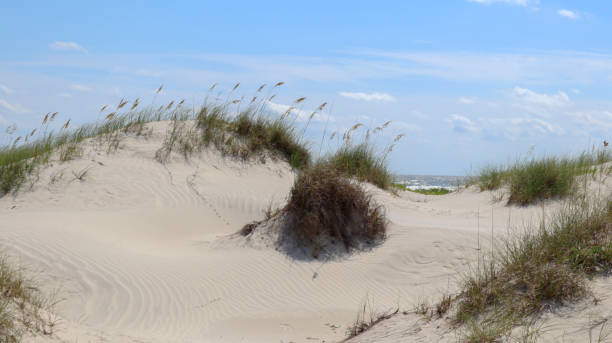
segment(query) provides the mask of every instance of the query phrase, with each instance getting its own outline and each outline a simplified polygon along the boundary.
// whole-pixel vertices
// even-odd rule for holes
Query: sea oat
[[[164,84],[160,85],[161,86],[157,89],[156,94],[159,94],[163,89],[163,85]]]
[[[117,109],[121,109],[123,107],[129,102],[123,98],[122,99],[119,104],[118,103]]]
[[[100,112],[103,112],[106,108],[107,110],[108,105],[105,105],[100,108]]]
[[[258,88],[257,92],[261,92],[265,86],[265,84],[263,84]]]
[[[232,91],[236,90],[240,85],[240,82],[239,82],[233,87]]]
[[[69,126],[71,119],[67,119],[69,120],[62,126],[62,129],[67,129]]]
[[[46,124],[49,117],[50,112],[46,114],[42,122],[43,125]]]
[[[268,100],[269,101],[271,101],[275,98],[276,94],[274,94],[271,96],[270,97]]]
[[[167,105],[166,110],[169,110],[171,107],[172,109],[172,107],[174,103],[174,101],[172,101]]]
[[[250,104],[254,103],[256,101],[257,97],[258,96],[254,96],[250,102]]]
[[[297,99],[297,101],[296,99],[294,103],[297,104],[302,102],[307,98],[305,97],[301,97]]]
[[[354,131],[360,127],[364,125],[362,123],[358,123],[354,125],[349,131]]]
[[[317,109],[318,111],[322,111],[324,107],[329,103],[325,102],[324,103],[320,105]]]
[[[219,83],[214,83],[209,89],[210,92],[213,91],[218,84]]]
[[[53,112],[49,120],[50,122],[54,122],[53,121],[58,114],[58,112],[54,112],[54,114]]]
[[[116,113],[117,112],[114,112],[110,113],[110,114],[106,116],[105,120],[109,121],[110,120],[114,118]]]
[[[139,98],[136,98],[133,103],[133,104],[130,109],[130,110],[134,110],[139,104]]]
[[[231,101],[232,104],[236,104],[240,102],[242,100],[239,99],[238,99]]]
[[[395,143],[399,141],[399,140],[405,136],[404,134],[400,134],[397,136],[396,137],[393,142]]]
[[[274,87],[278,87],[283,85],[286,83],[284,82],[279,82],[275,84]]]

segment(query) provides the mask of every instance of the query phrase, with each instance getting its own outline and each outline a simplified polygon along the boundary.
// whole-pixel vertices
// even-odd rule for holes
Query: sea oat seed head
[[[359,128],[359,127],[363,125],[362,123],[358,123],[354,125],[350,130],[351,131],[353,131]]]
[[[134,110],[139,104],[139,98],[136,98],[132,105],[130,110]]]

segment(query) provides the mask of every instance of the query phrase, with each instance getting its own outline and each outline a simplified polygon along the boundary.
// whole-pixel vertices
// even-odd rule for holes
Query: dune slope
[[[46,291],[58,290],[64,300],[57,305],[58,325],[53,341],[170,342],[329,342],[343,339],[361,304],[367,300],[381,310],[397,307],[409,308],[420,299],[437,296],[441,291],[452,290],[457,273],[490,249],[490,238],[505,235],[518,224],[536,220],[547,207],[517,208],[491,202],[492,194],[468,190],[443,196],[428,196],[406,192],[397,197],[367,185],[377,200],[385,205],[390,223],[388,239],[376,249],[332,261],[296,260],[274,249],[245,244],[239,239],[228,239],[246,223],[262,218],[265,208],[284,205],[295,176],[287,163],[269,158],[248,162],[232,160],[211,149],[186,160],[178,154],[162,165],[153,158],[163,139],[166,123],[153,123],[151,135],[126,137],[117,152],[109,155],[87,142],[82,158],[64,163],[54,163],[17,194],[0,198],[0,234],[2,247],[36,273]],[[33,336],[32,341],[49,339]]]

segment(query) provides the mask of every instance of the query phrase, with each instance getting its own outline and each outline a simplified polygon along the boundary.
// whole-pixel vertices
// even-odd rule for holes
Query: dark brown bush
[[[371,196],[364,191],[359,184],[332,171],[322,166],[316,166],[301,173],[298,177],[291,191],[289,202],[284,209],[286,215],[290,218],[288,231],[297,237],[304,246],[312,246],[313,257],[317,257],[320,249],[320,239],[330,238],[332,242],[342,242],[347,251],[363,243],[370,244],[385,237],[386,227],[386,221],[383,208],[374,202]]]

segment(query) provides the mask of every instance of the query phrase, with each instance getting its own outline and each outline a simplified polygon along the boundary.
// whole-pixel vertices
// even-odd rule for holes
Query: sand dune
[[[39,179],[13,196],[0,198],[0,235],[6,251],[34,270],[47,291],[58,290],[63,299],[56,308],[60,320],[52,341],[79,342],[328,342],[341,340],[361,304],[367,299],[380,310],[396,307],[409,308],[420,299],[437,296],[442,291],[452,291],[457,277],[478,254],[490,250],[490,238],[506,235],[518,224],[537,221],[542,213],[557,205],[527,208],[507,207],[501,202],[492,202],[493,194],[466,190],[444,196],[426,196],[404,192],[400,197],[366,186],[385,205],[390,222],[388,239],[376,249],[332,261],[296,260],[272,248],[254,247],[228,238],[248,222],[262,218],[266,207],[283,205],[295,178],[287,163],[270,159],[248,163],[227,159],[212,149],[187,161],[177,154],[165,166],[154,159],[165,129],[164,123],[156,123],[151,137],[125,137],[118,152],[108,155],[89,143],[82,158],[64,163],[57,163],[41,172]],[[381,332],[374,330],[355,341],[377,341],[395,331]],[[77,180],[73,172],[88,170],[83,180]],[[394,319],[379,328],[394,324]],[[50,339],[38,337],[31,341]]]

